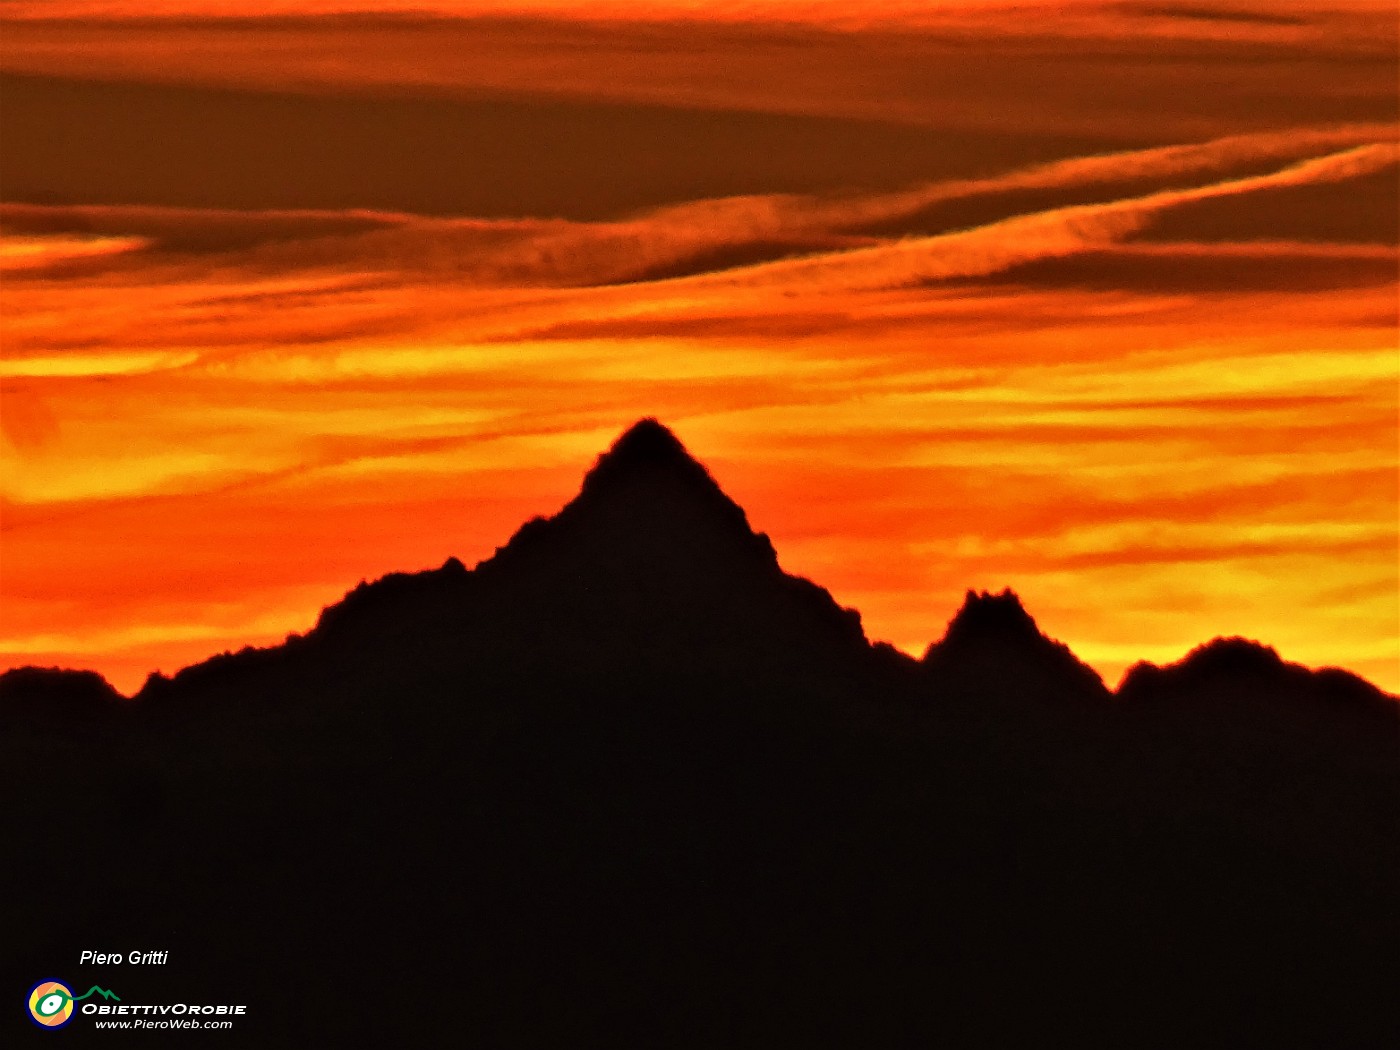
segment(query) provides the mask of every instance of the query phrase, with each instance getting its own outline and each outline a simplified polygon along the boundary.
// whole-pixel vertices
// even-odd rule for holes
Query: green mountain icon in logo
[[[103,989],[95,985],[82,995],[73,997],[73,1001],[79,1001],[87,998],[95,993],[100,995],[106,1000],[115,1000],[119,1002],[120,998],[112,991]]]

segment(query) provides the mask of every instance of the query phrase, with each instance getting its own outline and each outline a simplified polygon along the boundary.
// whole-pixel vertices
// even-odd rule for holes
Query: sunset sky
[[[786,570],[811,577],[862,613],[868,635],[921,654],[971,589],[1013,587],[1042,626],[1114,682],[1138,658],[1169,662],[1216,634],[1258,637],[1299,663],[1343,666],[1400,691],[1400,328],[1400,105],[1392,2],[879,3],[836,0],[342,3],[329,0],[0,1],[0,414],[4,481],[0,546],[0,664],[96,668],[122,690],[225,649],[278,642],[363,578],[489,556],[527,517],[558,510],[600,450],[641,415],[664,420],[773,540]]]

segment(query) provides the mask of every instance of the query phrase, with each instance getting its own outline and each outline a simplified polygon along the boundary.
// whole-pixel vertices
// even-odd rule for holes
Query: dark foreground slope
[[[1377,1045],[1394,1033],[1400,812],[1396,704],[1353,676],[1295,668],[1252,643],[1214,642],[1175,667],[1135,669],[1116,697],[1064,647],[1045,639],[1013,595],[973,595],[922,662],[866,642],[858,618],[813,584],[783,574],[771,546],[664,428],[648,420],[625,434],[557,517],[529,523],[491,559],[469,572],[459,563],[361,586],[285,647],[218,657],[121,700],[93,676],[26,670],[0,678],[6,811],[5,976],[13,1003],[45,977],[113,988],[129,1002],[244,1002],[249,1010],[231,1032],[178,1034],[192,1045],[693,1047],[1015,1045],[1054,1040],[1101,1045]],[[80,950],[169,950],[165,967],[79,967]],[[79,1019],[62,1037],[114,1040]]]

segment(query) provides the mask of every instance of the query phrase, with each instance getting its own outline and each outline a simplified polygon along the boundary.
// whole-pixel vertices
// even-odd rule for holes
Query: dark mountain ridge
[[[159,939],[181,966],[159,977],[123,972],[123,994],[237,997],[251,1014],[221,1045],[436,1045],[469,1030],[485,1046],[801,1046],[1018,1045],[1053,1031],[1092,1045],[1382,1045],[1393,1033],[1400,873],[1400,704],[1351,674],[1301,669],[1255,643],[1217,639],[1165,669],[1139,664],[1114,694],[1064,646],[1045,638],[1013,593],[973,594],[920,661],[866,640],[858,617],[815,584],[783,573],[771,544],[663,425],[644,419],[597,461],[577,497],[552,518],[531,520],[489,559],[363,583],[286,645],[217,656],[121,698],[93,673],[21,669],[0,677],[0,786],[12,803],[11,899],[65,902],[9,915],[21,976],[70,973],[79,947]]]
[[[640,661],[656,654],[679,660],[708,647],[723,653],[777,643],[781,633],[794,648],[843,653],[848,659],[873,648],[889,666],[903,661],[891,647],[866,642],[857,611],[841,608],[822,587],[782,571],[768,535],[753,532],[744,513],[666,427],[650,417],[628,429],[588,473],[578,496],[552,518],[533,518],[490,558],[470,570],[452,556],[437,570],[394,574],[355,587],[342,601],[324,610],[310,635],[318,640],[340,637],[375,646],[374,660],[385,658],[384,642],[416,633],[455,633],[459,656],[470,650],[469,605],[490,600],[528,608],[529,624],[519,624],[523,641],[545,653],[580,658],[608,632]],[[1046,638],[1010,589],[998,594],[970,592],[939,641],[930,645],[920,664],[971,683],[981,676],[1024,687],[1057,685],[1063,693],[1108,698],[1102,679],[1063,644]],[[1237,678],[1246,668],[1281,671],[1292,685],[1364,701],[1385,695],[1352,673],[1333,668],[1315,671],[1283,662],[1271,648],[1245,640],[1220,638],[1204,645],[1167,669],[1139,662],[1118,686],[1119,698],[1160,696],[1171,682],[1197,690],[1218,678]],[[11,698],[51,693],[64,703],[105,707],[116,695],[94,672],[26,667],[0,675],[0,694]],[[181,670],[173,682],[195,681],[266,650],[245,649]],[[134,699],[169,695],[172,680],[155,673]],[[295,651],[309,639],[293,635],[285,648]],[[678,639],[665,654],[654,650]]]

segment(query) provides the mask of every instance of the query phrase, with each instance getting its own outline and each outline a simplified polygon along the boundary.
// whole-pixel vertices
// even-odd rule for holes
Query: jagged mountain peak
[[[1016,593],[1008,587],[1000,592],[968,590],[961,607],[950,622],[942,639],[928,647],[922,662],[937,674],[951,681],[1009,684],[1024,690],[1072,693],[1097,697],[1108,695],[1099,674],[1076,658],[1067,646],[1045,636]]]
[[[967,590],[963,604],[950,622],[944,637],[944,642],[957,642],[965,638],[995,635],[1004,638],[1039,639],[1044,637],[1017,595],[1009,587],[998,593]]]

